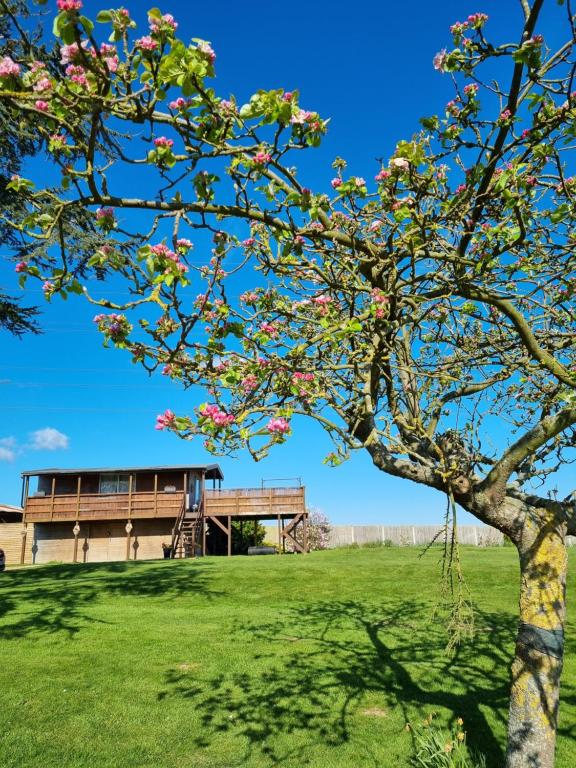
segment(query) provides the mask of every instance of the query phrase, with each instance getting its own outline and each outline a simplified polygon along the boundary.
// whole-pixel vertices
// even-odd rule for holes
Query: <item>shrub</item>
[[[314,508],[308,508],[308,544],[311,551],[327,549],[329,544],[329,536],[331,529],[331,525],[326,515],[319,510]],[[303,526],[299,525],[295,538],[298,543],[303,546],[304,542]],[[286,546],[287,551],[292,551],[293,547],[287,539]]]
[[[415,727],[408,723],[407,728],[413,735],[414,754],[411,759],[411,765],[415,768],[486,768],[485,758],[481,755],[471,755],[466,743],[466,734],[462,727],[464,722],[460,717],[455,721],[448,732],[437,726],[432,724],[434,714],[430,714],[424,721],[422,725]]]

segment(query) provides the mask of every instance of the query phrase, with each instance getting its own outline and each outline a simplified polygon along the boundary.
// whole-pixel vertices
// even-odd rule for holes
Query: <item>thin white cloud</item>
[[[53,428],[47,427],[36,431],[31,434],[31,441],[30,448],[34,450],[51,450],[49,451],[64,449],[68,448],[69,444],[69,439],[67,435]]]
[[[9,448],[0,445],[0,461],[13,461],[15,457],[15,452]]]
[[[10,449],[15,447],[16,445],[16,438],[12,436],[8,437],[0,438],[0,447],[2,447]]]

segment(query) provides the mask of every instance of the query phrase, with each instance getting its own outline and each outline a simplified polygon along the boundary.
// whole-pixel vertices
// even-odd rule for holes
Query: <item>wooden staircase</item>
[[[202,504],[195,504],[192,510],[186,510],[186,495],[185,495],[172,533],[171,552],[172,559],[195,557],[198,546],[202,547],[202,538],[205,522]]]

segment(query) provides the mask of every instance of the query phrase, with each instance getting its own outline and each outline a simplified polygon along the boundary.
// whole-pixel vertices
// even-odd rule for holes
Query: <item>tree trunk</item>
[[[563,661],[567,559],[564,526],[550,518],[543,520],[543,510],[528,510],[516,540],[521,566],[520,621],[512,670],[506,768],[553,768],[559,698],[559,687]]]

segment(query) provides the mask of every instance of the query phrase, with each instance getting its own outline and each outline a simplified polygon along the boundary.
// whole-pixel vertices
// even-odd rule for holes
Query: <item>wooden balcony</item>
[[[305,491],[304,487],[256,488],[217,490],[206,489],[205,494],[205,515],[215,517],[221,516],[261,518],[291,517],[305,512]]]
[[[158,492],[141,492],[113,494],[77,494],[36,497],[27,497],[25,507],[25,522],[71,521],[122,520],[144,518],[178,517],[184,498],[183,492]]]

